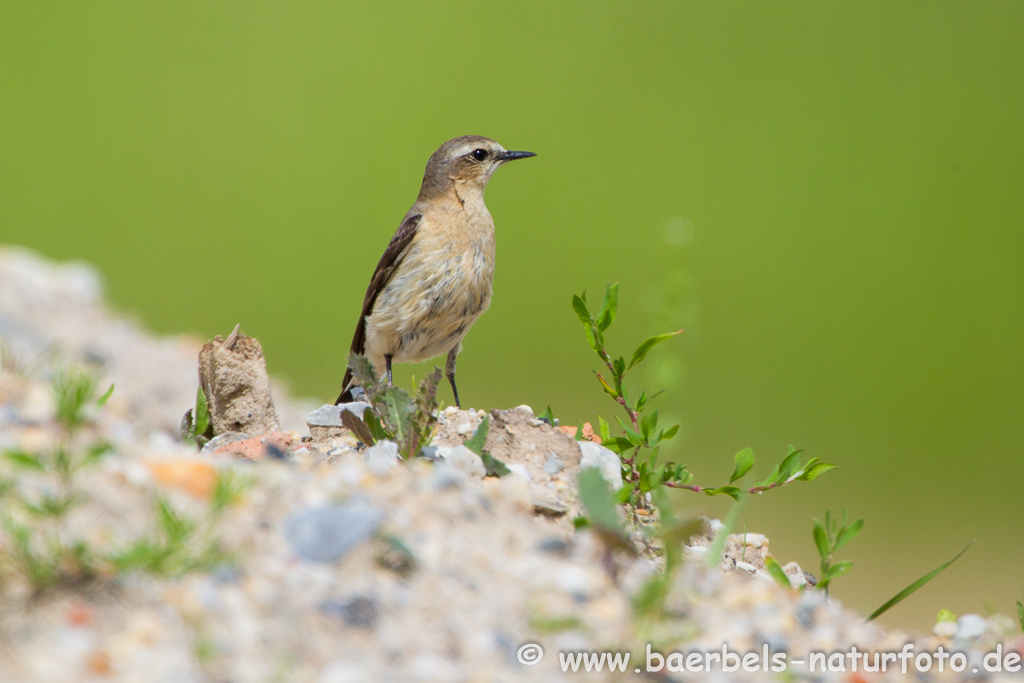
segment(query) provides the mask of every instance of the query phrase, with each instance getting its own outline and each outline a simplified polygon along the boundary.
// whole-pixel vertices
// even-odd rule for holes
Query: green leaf
[[[941,573],[968,551],[975,541],[973,540],[953,558],[917,580],[905,588],[873,612],[868,618],[869,621],[878,617],[925,585]]]
[[[576,429],[576,432],[573,438],[577,441],[582,441],[583,439],[584,421],[580,420]]]
[[[553,427],[556,425],[556,420],[553,414],[551,407],[547,406],[546,411],[536,418],[546,422]]]
[[[775,558],[769,555],[764,558],[765,567],[768,572],[780,587],[788,591],[793,590],[788,576]]]
[[[819,520],[813,519],[813,525],[812,536],[819,555],[823,562],[827,560],[832,551],[829,541],[828,535],[825,528]]]
[[[509,474],[510,470],[504,462],[497,458],[486,452],[479,453],[485,468],[485,476],[503,477]]]
[[[194,435],[199,436],[206,433],[210,424],[210,413],[207,399],[201,385],[197,390],[195,414],[194,412],[195,420]]]
[[[618,398],[619,394],[613,387],[609,385],[607,381],[603,378],[601,374],[595,372],[595,375],[605,392],[614,398]]]
[[[377,441],[395,439],[394,435],[386,429],[372,409],[368,409],[364,411],[363,420],[373,439]]]
[[[638,413],[642,412],[647,403],[646,391],[642,391],[634,406],[634,411]]]
[[[797,480],[802,481],[812,481],[822,474],[837,467],[836,465],[829,464],[827,463],[817,462],[805,468],[803,473],[797,477]]]
[[[750,498],[750,495],[741,495],[738,500],[734,503],[726,517],[721,528],[717,532],[706,556],[707,565],[712,568],[716,568],[720,563],[727,539],[732,532],[738,522],[743,509]]]
[[[5,459],[6,459],[16,466],[37,471],[46,471],[45,465],[40,457],[23,451],[15,450],[8,450],[3,453]]]
[[[597,468],[585,468],[579,473],[580,499],[592,524],[610,530],[619,530],[621,527],[614,499],[603,477]]]
[[[367,446],[371,446],[375,444],[376,440],[365,422],[348,410],[341,410],[341,422],[358,440]],[[367,415],[371,414],[371,410],[366,410]]]
[[[463,443],[464,446],[478,455],[483,455],[483,451],[489,429],[489,417],[485,415],[482,419],[480,424],[472,437]]]
[[[803,449],[793,449],[791,446],[789,453],[779,466],[777,482],[781,483],[786,481],[798,470],[800,463],[800,458],[803,452]]]
[[[654,346],[683,332],[683,329],[678,331],[663,334],[648,338],[634,351],[632,358],[627,369],[631,368],[638,363],[642,361]]]
[[[830,566],[826,578],[829,581],[838,577],[846,573],[854,564],[850,561],[841,561],[843,562],[838,562]]]
[[[734,470],[729,480],[730,484],[742,478],[752,468],[755,463],[754,455],[751,448],[747,447],[736,454],[734,459],[735,463]]]
[[[658,440],[663,441],[673,438],[679,430],[680,426],[677,424],[664,431],[660,436]]]
[[[617,312],[619,283],[607,283],[605,295],[602,304],[601,308],[596,320],[597,327],[603,332],[608,329],[614,320]]]
[[[620,418],[616,417],[625,434],[625,438],[634,446],[639,446],[643,445],[644,441],[640,434],[635,431]]]
[[[1020,624],[1022,631],[1024,631],[1024,604],[1018,601],[1016,604],[1017,608],[1018,616]]]
[[[592,317],[584,299],[574,294],[572,301],[572,306],[580,321],[589,327],[592,321]]]
[[[105,393],[97,399],[96,403],[98,407],[103,407],[108,400],[112,394],[114,390],[114,384],[112,383]]]
[[[641,433],[645,441],[649,440],[652,432],[656,429],[658,421],[658,410],[656,410],[641,419]]]
[[[595,333],[595,328],[589,323],[585,325],[585,332],[589,346],[596,352],[599,352],[600,345],[597,337]]]
[[[778,477],[779,471],[779,466],[777,463],[773,468],[770,474],[762,481],[757,483],[756,486],[760,487],[769,485],[775,482]]]
[[[859,533],[864,523],[863,519],[858,519],[850,525],[842,528],[837,535],[834,547],[834,550],[838,550],[848,542],[854,539]]]
[[[739,501],[742,492],[739,488],[732,486],[723,486],[718,488],[708,489],[703,489],[702,492],[709,496],[720,495],[727,495],[733,498],[734,500]]]
[[[107,442],[98,442],[89,447],[80,465],[82,467],[86,467],[91,466],[99,462],[104,456],[113,451],[113,446]]]
[[[943,609],[939,611],[936,619],[936,623],[954,622],[958,621],[956,615],[951,611],[947,609]]]

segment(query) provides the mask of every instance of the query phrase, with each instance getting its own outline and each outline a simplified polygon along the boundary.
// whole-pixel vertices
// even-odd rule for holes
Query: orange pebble
[[[162,485],[184,491],[198,498],[209,498],[216,484],[218,476],[215,468],[208,463],[194,460],[168,460],[148,463],[149,467],[157,481]]]

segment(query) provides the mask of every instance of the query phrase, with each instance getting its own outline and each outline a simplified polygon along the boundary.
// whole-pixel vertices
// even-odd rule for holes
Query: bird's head
[[[494,171],[500,166],[510,161],[535,156],[533,152],[515,151],[507,150],[494,140],[480,136],[461,136],[445,142],[430,158],[426,167],[420,197],[424,199],[431,195],[444,193],[454,186],[482,192]]]

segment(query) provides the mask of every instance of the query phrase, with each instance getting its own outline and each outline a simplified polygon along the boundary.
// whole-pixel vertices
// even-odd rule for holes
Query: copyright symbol
[[[541,661],[544,655],[543,649],[539,644],[531,643],[527,643],[520,647],[517,653],[517,658],[519,662],[525,665],[534,665]]]

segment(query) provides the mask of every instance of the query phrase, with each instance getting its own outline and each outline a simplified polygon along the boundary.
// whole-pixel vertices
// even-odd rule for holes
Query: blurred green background
[[[666,389],[659,406],[685,425],[672,456],[690,464],[700,483],[720,484],[739,448],[753,446],[762,477],[791,443],[842,468],[811,484],[798,484],[750,501],[744,524],[770,537],[775,554],[817,572],[809,519],[831,505],[867,519],[863,534],[843,551],[857,566],[835,585],[834,595],[865,613],[977,537],[973,550],[933,584],[886,616],[887,624],[929,629],[938,610],[1010,612],[1024,593],[1022,510],[1024,482],[1024,5],[1018,2],[929,2],[370,3],[3,3],[0,7],[0,242],[28,245],[58,259],[84,259],[102,268],[114,303],[160,332],[227,333],[237,321],[262,341],[271,371],[288,379],[297,393],[333,401],[364,288],[384,246],[415,196],[426,158],[446,138],[474,132],[540,156],[500,170],[487,193],[498,231],[498,265],[493,306],[468,336],[459,365],[460,392],[473,407],[547,406],[567,423],[615,413],[590,374],[597,367],[569,305],[571,294],[621,281],[621,313],[609,342],[626,353],[648,334],[686,326],[685,336],[659,347],[642,382]],[[723,503],[695,496],[686,501],[705,512],[724,514]],[[404,381],[424,368],[404,366],[397,375]]]

